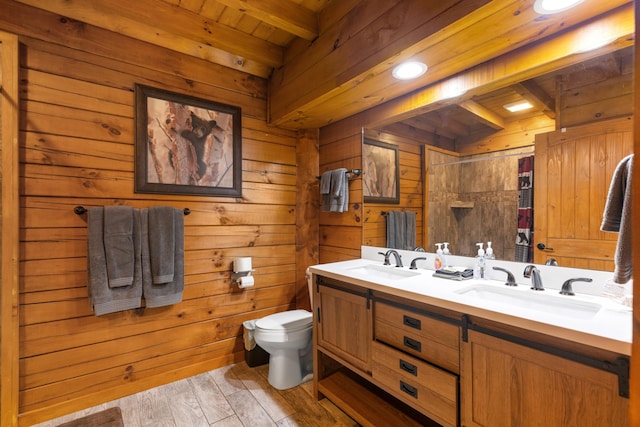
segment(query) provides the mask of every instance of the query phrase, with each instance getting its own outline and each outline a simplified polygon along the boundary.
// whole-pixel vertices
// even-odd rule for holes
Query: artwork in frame
[[[399,168],[398,147],[394,145],[366,138],[365,137],[363,147],[363,189],[364,201],[370,203],[380,203],[399,204]]]
[[[135,193],[155,193],[239,197],[242,193],[241,108],[142,85],[136,85]]]

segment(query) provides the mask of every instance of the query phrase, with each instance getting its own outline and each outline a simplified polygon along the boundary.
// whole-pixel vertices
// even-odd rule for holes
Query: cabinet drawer
[[[374,338],[378,340],[456,373],[459,373],[459,327],[442,321],[391,305],[376,301],[374,316]]]
[[[386,387],[387,391],[440,423],[453,426],[457,425],[457,415],[458,377],[454,375],[411,356],[380,343],[374,341],[372,349],[372,377]]]

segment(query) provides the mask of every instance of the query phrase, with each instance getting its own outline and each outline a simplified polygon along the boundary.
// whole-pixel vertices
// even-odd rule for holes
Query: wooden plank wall
[[[19,52],[18,36],[0,31],[0,115],[1,183],[1,217],[0,246],[1,256],[0,271],[1,275],[0,306],[0,425],[7,426],[17,425],[18,391],[18,374],[19,328],[17,284],[19,268],[18,264],[19,240],[18,220],[19,216],[19,201],[18,190],[19,180],[17,164],[19,152],[18,147],[19,133],[18,129],[19,115],[16,106],[19,95],[18,74]]]
[[[319,261],[324,263],[359,258],[363,241],[362,212],[362,178],[352,176],[349,183],[349,210],[343,213],[329,212],[320,212],[319,225]],[[321,128],[319,138],[319,175],[325,171],[343,167],[350,170],[362,168],[362,136],[361,129],[347,120],[332,126]],[[319,179],[314,189],[319,195]]]
[[[230,363],[243,358],[242,322],[296,306],[296,290],[305,280],[297,275],[296,252],[307,252],[306,264],[317,262],[317,241],[296,238],[297,190],[307,184],[297,182],[297,132],[266,126],[266,81],[133,40],[129,38],[8,1],[3,1],[0,29],[19,35],[21,44],[20,69],[20,223],[20,425],[27,425]],[[237,198],[134,194],[134,86],[135,82],[242,107],[243,197]],[[96,317],[88,306],[86,268],[86,218],[72,213],[74,205],[94,206],[118,204],[139,207],[165,204],[193,211],[185,220],[185,288],[183,302],[169,307],[130,311]],[[238,256],[253,256],[256,286],[241,292],[230,280],[232,260]],[[304,134],[304,155],[310,165],[317,164],[317,134]],[[301,216],[317,223],[316,211]]]
[[[424,188],[423,175],[423,163],[422,148],[420,143],[403,137],[380,131],[365,130],[365,137],[398,146],[399,154],[399,166],[400,200],[399,204],[366,203],[363,210],[364,214],[364,244],[369,246],[386,247],[386,217],[381,214],[392,210],[404,210],[416,212],[416,246],[424,246],[423,235],[423,194]]]

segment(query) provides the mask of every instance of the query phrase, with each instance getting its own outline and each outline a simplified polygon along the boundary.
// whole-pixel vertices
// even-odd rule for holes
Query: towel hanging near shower
[[[387,237],[386,242],[386,247],[391,248],[407,250],[412,250],[415,248],[416,238],[416,212],[412,211],[388,211],[386,214]]]

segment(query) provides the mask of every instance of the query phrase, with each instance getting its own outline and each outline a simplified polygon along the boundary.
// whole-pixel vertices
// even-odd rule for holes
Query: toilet
[[[282,390],[294,387],[311,377],[313,369],[312,346],[312,326],[313,320],[311,312],[299,309],[276,313],[259,319],[255,323],[254,338],[257,344],[269,353],[268,381],[274,388]],[[307,280],[311,292],[311,275],[307,270]]]

